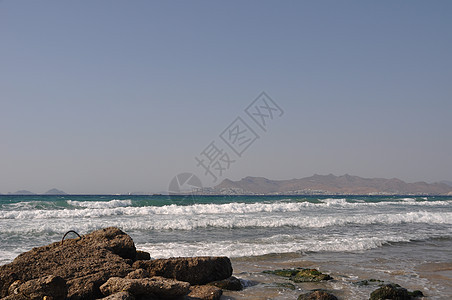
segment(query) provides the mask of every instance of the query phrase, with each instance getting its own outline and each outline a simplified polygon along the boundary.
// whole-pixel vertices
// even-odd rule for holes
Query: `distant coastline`
[[[432,183],[420,182],[412,183],[408,183],[396,178],[389,179],[381,178],[364,178],[357,176],[347,175],[337,176],[331,174],[327,175],[316,175],[299,179],[283,180],[272,180],[262,177],[246,177],[238,181],[233,181],[226,179],[218,185],[213,188],[208,188],[198,191],[201,194],[256,195],[341,195],[347,196],[354,195],[364,195],[389,196],[396,195],[419,196],[437,196],[441,195],[448,196],[452,195],[452,186],[444,182]]]
[[[315,195],[350,196],[452,196],[452,182],[446,180],[432,183],[420,182],[408,183],[397,178],[386,179],[384,178],[365,178],[346,174],[340,176],[336,176],[332,174],[326,175],[316,175],[299,179],[281,180],[273,180],[262,177],[253,177],[249,176],[237,181],[226,179],[216,186],[183,191],[177,194],[171,193],[171,196],[195,194],[196,195],[242,195],[246,196],[259,195],[286,195],[311,196]],[[0,193],[0,195],[36,196],[43,195],[53,195],[57,196],[76,195],[106,195],[129,196],[167,196],[169,193],[162,192],[158,193],[152,192],[131,192],[120,194],[101,193],[99,194],[81,194],[77,193],[71,194],[65,192],[59,189],[53,188],[44,193],[40,194],[25,190],[21,190],[11,193],[4,194]]]

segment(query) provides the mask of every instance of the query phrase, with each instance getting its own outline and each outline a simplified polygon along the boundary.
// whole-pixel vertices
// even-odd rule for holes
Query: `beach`
[[[410,290],[420,290],[430,299],[444,299],[452,296],[451,276],[452,238],[452,197],[415,196],[171,196],[116,196],[111,195],[17,196],[2,195],[0,199],[0,264],[7,264],[22,252],[60,240],[65,232],[72,230],[84,234],[109,226],[117,226],[132,237],[138,250],[149,252],[152,258],[208,256],[226,256],[231,258],[235,276],[241,279],[246,287],[243,291],[224,291],[223,299],[293,299],[310,290],[321,288],[331,292],[341,299],[366,299],[379,283],[396,283]],[[294,283],[285,278],[261,272],[268,270],[297,267],[314,268],[332,276],[333,280],[317,283]],[[361,283],[368,279],[368,284]]]

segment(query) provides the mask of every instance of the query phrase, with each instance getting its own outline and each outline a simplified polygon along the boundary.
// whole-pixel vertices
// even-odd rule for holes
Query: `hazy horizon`
[[[91,1],[64,2],[48,1],[7,1],[0,1],[0,169],[0,194],[26,189],[39,194],[55,187],[71,194],[122,194],[130,192],[160,193],[168,190],[168,185],[177,174],[194,173],[205,186],[213,186],[225,179],[238,180],[247,176],[258,176],[276,180],[307,177],[316,174],[354,175],[369,178],[398,178],[407,182],[427,182],[452,181],[452,84],[452,34],[452,1],[346,2],[292,2],[258,1],[237,2]],[[217,166],[229,166],[222,171],[211,164],[213,174],[207,174],[202,165],[208,159],[206,154],[215,155]],[[233,135],[239,128],[249,131],[247,136]],[[264,91],[268,98],[259,98]]]
[[[149,195],[156,194],[168,194],[168,189],[163,190],[159,191],[130,191],[122,193],[102,193],[98,194],[82,193],[67,193],[63,190],[57,187],[53,187],[48,189],[44,191],[31,191],[25,188],[15,191],[9,191],[5,193],[1,192],[0,191],[0,195],[4,195],[13,194],[17,192],[25,191],[26,192],[30,192],[36,195],[43,195],[54,190],[58,190],[63,192],[69,195],[116,195],[138,194],[136,195],[143,194]],[[314,176],[318,175],[323,176],[333,175],[338,177],[347,175],[351,176],[355,176],[362,177],[355,174],[344,174],[338,175],[330,173],[331,174],[315,174],[317,173],[311,175]],[[452,181],[442,180],[443,181],[428,182],[426,183],[444,183],[448,185],[452,185]],[[300,178],[295,178],[277,179],[280,180],[284,180],[299,179],[308,178],[312,176]],[[262,177],[260,176],[245,176],[234,181],[239,181],[248,177]],[[218,182],[218,184],[225,180],[230,180],[229,178],[225,178]],[[399,178],[394,178],[399,179],[407,183],[418,183],[416,182],[407,182]],[[393,178],[383,178],[386,179],[395,179]],[[271,178],[267,178],[265,179],[274,180]],[[417,181],[420,182],[425,182],[427,181]],[[22,194],[17,194],[20,195]]]

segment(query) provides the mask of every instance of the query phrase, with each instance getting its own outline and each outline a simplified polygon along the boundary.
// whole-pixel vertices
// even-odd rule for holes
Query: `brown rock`
[[[316,291],[301,295],[298,298],[298,300],[338,300],[336,296],[327,292],[318,290],[319,291]]]
[[[186,298],[184,299],[189,300],[218,300],[220,299],[222,294],[222,290],[221,289],[214,286],[202,285],[200,286],[194,286],[190,288],[190,292]]]
[[[243,289],[242,282],[241,284],[240,280],[233,276],[230,277],[229,278],[222,280],[209,283],[208,284],[208,285],[212,285],[224,290],[239,291]]]
[[[15,281],[9,286],[8,291],[8,295],[18,294],[17,289],[22,283],[20,280],[17,280]]]
[[[104,295],[109,295],[117,293],[117,292],[126,291],[136,296],[153,296],[165,298],[174,298],[183,296],[189,293],[190,284],[189,283],[161,277],[157,277],[138,279],[131,279],[115,277],[112,277],[99,288]]]
[[[33,279],[21,284],[17,281],[12,284],[9,289],[10,295],[2,299],[22,299],[37,300],[41,300],[45,297],[54,300],[64,300],[67,295],[67,288],[66,283],[64,279],[58,276],[49,275],[38,279]]]
[[[143,251],[137,250],[136,253],[136,260],[150,260],[151,258],[150,253]]]
[[[147,270],[151,276],[160,276],[168,278],[173,278],[182,281],[188,282],[193,285],[200,285],[215,281],[226,279],[232,275],[232,266],[229,258],[225,257],[195,257],[193,258],[180,258],[158,259],[147,261],[136,261],[133,265],[134,268],[141,268]]]
[[[132,238],[117,228],[110,227],[87,234],[78,239],[65,240],[63,244],[59,242],[33,249],[20,255],[11,263],[0,267],[0,297],[7,297],[9,285],[18,280],[24,282],[44,276],[49,275],[59,276],[66,280],[68,288],[67,299],[94,299],[102,296],[99,290],[100,286],[112,276],[125,276],[133,270],[131,266],[126,263],[124,259],[135,259],[136,251]]]
[[[123,292],[116,293],[104,298],[101,299],[103,300],[135,300],[135,297],[131,294],[128,292],[125,291]]]
[[[136,269],[128,274],[125,278],[130,279],[137,279],[148,278],[150,277],[149,274],[146,270],[142,269]]]
[[[381,300],[388,299],[405,300],[409,300],[412,298],[411,297],[406,289],[399,286],[400,285],[394,284],[386,284],[371,293],[370,298],[370,300]]]

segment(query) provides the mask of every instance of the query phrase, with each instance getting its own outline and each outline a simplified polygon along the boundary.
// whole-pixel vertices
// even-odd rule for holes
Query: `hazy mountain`
[[[54,188],[52,189],[51,189],[44,193],[44,195],[66,195],[66,193],[64,191]]]
[[[452,195],[452,187],[444,183],[435,183],[429,184],[425,182],[408,183],[396,178],[389,179],[379,178],[365,178],[348,175],[336,176],[332,174],[328,175],[315,175],[301,179],[281,180],[271,180],[261,177],[248,177],[244,178],[239,181],[233,181],[226,179],[214,188],[212,192],[219,194],[332,194],[342,194],[346,195],[353,194],[360,195],[383,194],[394,195],[392,194],[405,195]]]
[[[35,195],[35,193],[25,190],[21,190],[11,193],[8,194],[15,195]]]
[[[444,180],[444,181],[439,182],[445,184],[451,186],[452,186],[452,181],[448,181]]]

